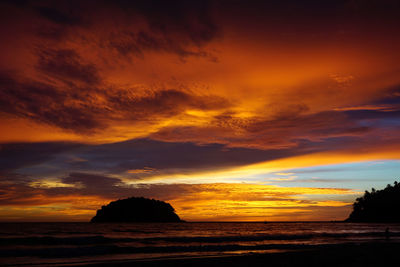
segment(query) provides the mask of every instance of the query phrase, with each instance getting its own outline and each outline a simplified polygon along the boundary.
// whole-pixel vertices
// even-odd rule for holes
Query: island
[[[117,200],[112,202],[98,210],[96,214],[90,221],[94,223],[113,222],[183,222],[176,213],[174,209],[170,204],[163,201],[153,199],[149,199],[141,197],[132,197],[130,198]]]
[[[353,210],[349,217],[344,221],[349,222],[365,222],[388,223],[395,223],[400,222],[400,184],[395,181],[393,186],[388,183],[387,187],[381,190],[376,190],[372,188],[371,192],[365,190],[365,194],[361,197],[356,199],[356,201],[353,205]]]

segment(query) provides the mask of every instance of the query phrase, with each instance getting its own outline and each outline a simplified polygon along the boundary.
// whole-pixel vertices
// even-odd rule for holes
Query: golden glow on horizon
[[[351,203],[339,199],[348,196],[354,196],[360,193],[348,189],[322,188],[281,187],[270,185],[244,184],[201,184],[197,185],[187,185],[190,190],[169,199],[163,199],[172,204],[182,219],[190,221],[204,220],[209,221],[218,221],[231,220],[236,221],[267,220],[293,220],[293,218],[301,218],[309,220],[318,220],[322,218],[329,219],[324,214],[316,216],[312,211],[324,207],[328,209],[339,209],[338,215],[344,218],[349,211]],[[22,199],[21,203],[0,207],[0,213],[5,215],[8,220],[23,220],[27,214],[32,216],[32,220],[38,220],[59,221],[65,219],[79,221],[88,221],[94,215],[96,210],[113,199],[106,199],[93,196],[70,195],[59,197],[38,195],[27,199]],[[337,200],[326,200],[328,196],[337,198]],[[313,200],[307,200],[308,196],[314,195]]]
[[[289,188],[267,185],[245,184],[210,184],[199,186],[204,190],[175,199],[171,199],[171,202],[181,216],[185,219],[194,221],[198,220],[217,221],[231,220],[236,221],[246,221],[255,220],[260,221],[267,220],[271,221],[276,220],[292,220],[299,217],[309,220],[318,220],[318,218],[326,218],[324,214],[319,214],[317,218],[312,211],[324,207],[331,209],[339,208],[338,216],[345,217],[348,212],[351,203],[345,201],[323,200],[330,195],[336,195],[340,197],[347,195],[354,195],[358,192],[343,189],[319,188]],[[320,199],[310,201],[299,198],[305,195],[318,195]]]

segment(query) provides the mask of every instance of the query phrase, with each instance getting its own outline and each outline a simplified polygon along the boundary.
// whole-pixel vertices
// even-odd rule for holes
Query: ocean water
[[[290,250],[308,249],[313,247],[344,243],[381,242],[400,242],[400,224],[374,224],[352,223],[310,222],[286,223],[282,222],[258,223],[233,223],[164,223],[128,224],[106,223],[102,224],[82,223],[0,223],[0,266],[46,266],[61,265],[66,263],[77,265],[88,263],[96,263],[137,259],[173,258],[215,256],[252,253],[277,253]],[[389,237],[385,232],[389,227]]]

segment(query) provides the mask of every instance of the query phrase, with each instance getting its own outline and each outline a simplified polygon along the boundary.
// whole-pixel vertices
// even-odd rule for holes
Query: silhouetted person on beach
[[[389,227],[387,227],[385,231],[385,236],[387,240],[390,239],[390,234]]]

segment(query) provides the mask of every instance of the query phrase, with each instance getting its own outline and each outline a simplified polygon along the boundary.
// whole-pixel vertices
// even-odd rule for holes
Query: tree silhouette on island
[[[96,215],[91,220],[91,222],[99,223],[102,222],[183,222],[176,213],[173,207],[168,203],[162,201],[140,197],[132,197],[130,198],[124,199],[111,202],[97,211]]]
[[[349,222],[400,222],[400,184],[395,181],[393,186],[388,184],[386,188],[382,190],[376,190],[372,188],[371,192],[366,191],[363,197],[357,198],[355,203],[353,205],[353,210],[349,217],[344,221]]]

